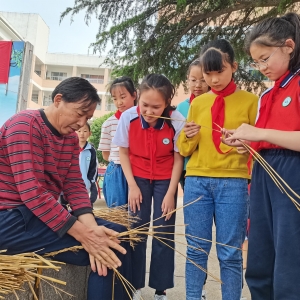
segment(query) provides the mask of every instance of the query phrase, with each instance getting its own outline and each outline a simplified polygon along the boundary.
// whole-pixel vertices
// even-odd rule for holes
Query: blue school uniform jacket
[[[79,160],[81,174],[86,186],[88,193],[90,193],[91,184],[96,182],[98,175],[98,162],[96,154],[96,150],[94,148],[88,141],[80,153]]]

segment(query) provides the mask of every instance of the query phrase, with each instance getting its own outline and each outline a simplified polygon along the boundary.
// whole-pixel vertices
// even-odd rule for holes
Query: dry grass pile
[[[51,285],[50,281],[51,282],[59,283],[60,284],[65,285],[66,283],[62,281],[42,275],[41,272],[44,269],[53,269],[58,271],[60,267],[56,265],[61,263],[49,261],[42,257],[34,253],[27,253],[15,255],[5,255],[4,252],[0,252],[0,299],[5,299],[4,296],[12,293],[16,295],[16,299],[20,299],[15,291],[22,290],[25,283],[27,283],[34,297],[34,299],[38,299],[35,291],[37,291],[41,280],[46,281]]]
[[[128,205],[122,205],[124,206],[120,206],[111,208],[102,208],[98,210],[94,210],[93,212],[95,216],[104,220],[119,224],[129,229],[133,226],[131,225],[134,224],[140,218],[130,215],[128,211]]]
[[[117,236],[119,240],[134,243],[134,244],[142,241],[146,236],[150,236],[155,239],[159,240],[163,244],[164,244],[168,247],[173,248],[171,249],[187,259],[198,268],[205,272],[215,280],[222,283],[220,279],[214,275],[208,272],[203,268],[191,260],[187,258],[185,254],[172,247],[165,242],[172,241],[178,244],[182,244],[186,246],[186,247],[190,247],[198,251],[205,251],[199,247],[198,248],[191,246],[176,239],[169,239],[161,236],[161,234],[172,234],[167,232],[162,232],[161,229],[170,226],[152,226],[148,227],[150,222],[138,227],[122,232]],[[125,278],[122,275],[117,269],[113,269],[114,271],[114,281],[118,278],[123,285],[130,299],[132,299],[132,295],[135,291],[135,290],[131,283]],[[60,253],[70,251],[77,251],[84,248],[81,245],[76,247],[66,248],[59,251],[46,254],[46,256],[54,256]],[[202,240],[213,243],[222,245],[222,246],[234,248],[240,250],[242,249],[238,248],[200,238],[189,235],[190,238],[194,238],[196,240]],[[201,196],[199,198],[181,207],[176,208],[175,210],[169,213],[169,215],[185,207],[193,204],[201,199]],[[180,234],[175,232],[175,236],[187,236],[184,234]],[[114,282],[112,287],[113,295],[112,299],[114,299]],[[167,216],[162,216],[152,221],[154,222],[160,218],[164,218]],[[182,226],[187,226],[185,225],[174,225],[175,227]],[[159,227],[160,231],[156,231]],[[142,300],[142,298],[139,299]]]

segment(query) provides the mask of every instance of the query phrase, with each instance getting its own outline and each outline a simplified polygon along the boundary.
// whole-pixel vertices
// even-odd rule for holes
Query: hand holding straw
[[[144,116],[152,117],[156,118],[165,119],[173,121],[177,121],[187,123],[189,122],[186,120],[178,119],[167,117],[159,116],[148,114],[141,114]],[[212,128],[198,124],[199,126],[210,130],[220,132],[221,134],[221,131],[220,130],[216,130]]]
[[[263,157],[250,146],[244,142],[240,139],[237,139],[243,146],[255,159],[264,169],[268,174],[279,189],[281,192],[286,194],[296,207],[299,212],[300,210],[300,205],[297,200],[295,200],[292,196],[293,194],[296,198],[300,199],[300,195],[297,194],[287,183],[272,167]],[[223,131],[223,130],[217,123],[216,125],[221,129],[219,130]],[[229,135],[232,136],[231,132]]]

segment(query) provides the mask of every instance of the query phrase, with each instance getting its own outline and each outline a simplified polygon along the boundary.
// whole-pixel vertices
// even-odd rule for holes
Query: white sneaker
[[[202,293],[201,300],[206,300],[207,299],[206,296],[206,291],[204,290],[202,290]]]
[[[154,300],[167,300],[167,296],[165,295],[159,295],[155,294],[154,296]]]
[[[133,296],[132,300],[141,300],[142,299],[141,294],[141,289],[136,290],[133,294]]]

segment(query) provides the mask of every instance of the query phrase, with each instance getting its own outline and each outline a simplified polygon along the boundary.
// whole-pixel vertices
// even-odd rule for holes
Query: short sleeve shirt
[[[153,127],[149,127],[149,125],[138,112],[138,107],[133,107],[122,114],[118,126],[113,142],[116,145],[120,147],[129,148],[130,159],[133,175],[144,178],[161,180],[171,178],[174,159],[174,151],[179,153],[176,143],[179,135],[185,123],[185,118],[177,111],[173,111],[170,117],[172,118],[172,124],[171,128],[163,119],[158,119],[157,124]]]
[[[119,121],[115,116],[116,115],[113,115],[107,119],[103,124],[101,130],[101,134],[100,141],[98,149],[100,151],[109,151],[110,153],[109,157],[109,161],[113,161],[116,164],[120,164],[119,151],[119,147],[117,146],[112,142],[115,135],[116,131]]]

